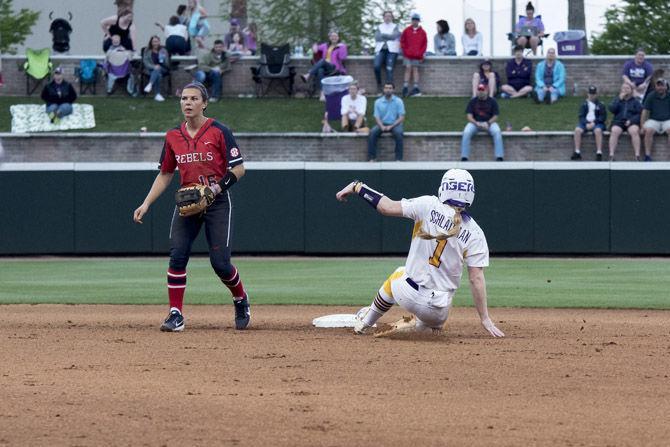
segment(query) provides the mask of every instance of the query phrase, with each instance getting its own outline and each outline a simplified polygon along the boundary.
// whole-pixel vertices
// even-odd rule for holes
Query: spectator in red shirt
[[[427,46],[427,34],[420,25],[421,18],[419,14],[415,12],[411,17],[411,25],[404,30],[401,35],[400,42],[405,68],[405,72],[402,93],[404,97],[408,96],[410,78],[413,74],[414,84],[409,96],[420,96],[421,94],[419,87],[419,66],[423,61]]]

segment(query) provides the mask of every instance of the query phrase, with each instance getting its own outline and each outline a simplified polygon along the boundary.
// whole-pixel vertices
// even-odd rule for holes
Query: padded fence
[[[392,198],[434,194],[444,171],[459,164],[472,172],[478,189],[472,214],[484,230],[492,253],[573,254],[670,254],[670,235],[666,229],[670,215],[670,200],[664,192],[670,189],[670,163],[581,163],[577,169],[572,163],[487,163],[249,163],[246,176],[232,190],[234,219],[233,250],[237,253],[261,254],[284,253],[307,254],[405,254],[409,245],[412,223],[407,220],[381,217],[362,201],[354,198],[343,204],[335,201],[335,192],[352,179],[359,178],[376,187]],[[153,205],[142,226],[132,223],[132,212],[142,201],[156,174],[154,163],[97,164],[77,163],[13,164],[0,165],[0,188],[12,200],[11,211],[7,208],[0,214],[0,255],[74,254],[167,254],[170,221],[174,208],[173,190],[177,188],[177,177],[170,189]],[[194,246],[194,253],[207,252],[203,233]]]

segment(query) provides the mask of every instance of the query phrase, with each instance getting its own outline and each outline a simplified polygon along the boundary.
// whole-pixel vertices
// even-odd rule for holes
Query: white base
[[[356,314],[333,314],[331,315],[327,315],[313,319],[312,323],[315,327],[322,328],[353,328],[355,323]]]

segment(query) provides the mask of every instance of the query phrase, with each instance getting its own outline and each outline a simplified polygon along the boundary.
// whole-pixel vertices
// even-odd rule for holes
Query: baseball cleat
[[[234,300],[235,314],[235,326],[237,330],[244,330],[248,325],[250,321],[250,307],[247,295],[241,300]]]
[[[374,334],[374,337],[382,337],[389,336],[393,334],[400,333],[413,332],[415,329],[416,320],[414,316],[407,317],[403,316],[401,319],[392,324],[390,328],[384,331],[380,332]]]
[[[172,309],[166,320],[163,323],[160,328],[161,331],[168,332],[179,332],[183,331],[185,326],[184,322],[184,318],[179,310],[175,309]]]
[[[358,335],[363,335],[368,334],[371,327],[367,325],[361,320],[360,319],[356,318],[353,329],[354,333]]]

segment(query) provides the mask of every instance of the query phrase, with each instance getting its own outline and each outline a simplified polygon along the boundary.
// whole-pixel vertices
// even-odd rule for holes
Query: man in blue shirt
[[[383,88],[384,95],[375,101],[374,110],[374,117],[377,124],[370,132],[368,144],[368,161],[376,161],[377,155],[377,141],[382,132],[391,132],[395,141],[395,161],[401,161],[403,157],[403,124],[405,117],[405,109],[403,101],[398,97],[394,95],[394,84],[388,81]]]

